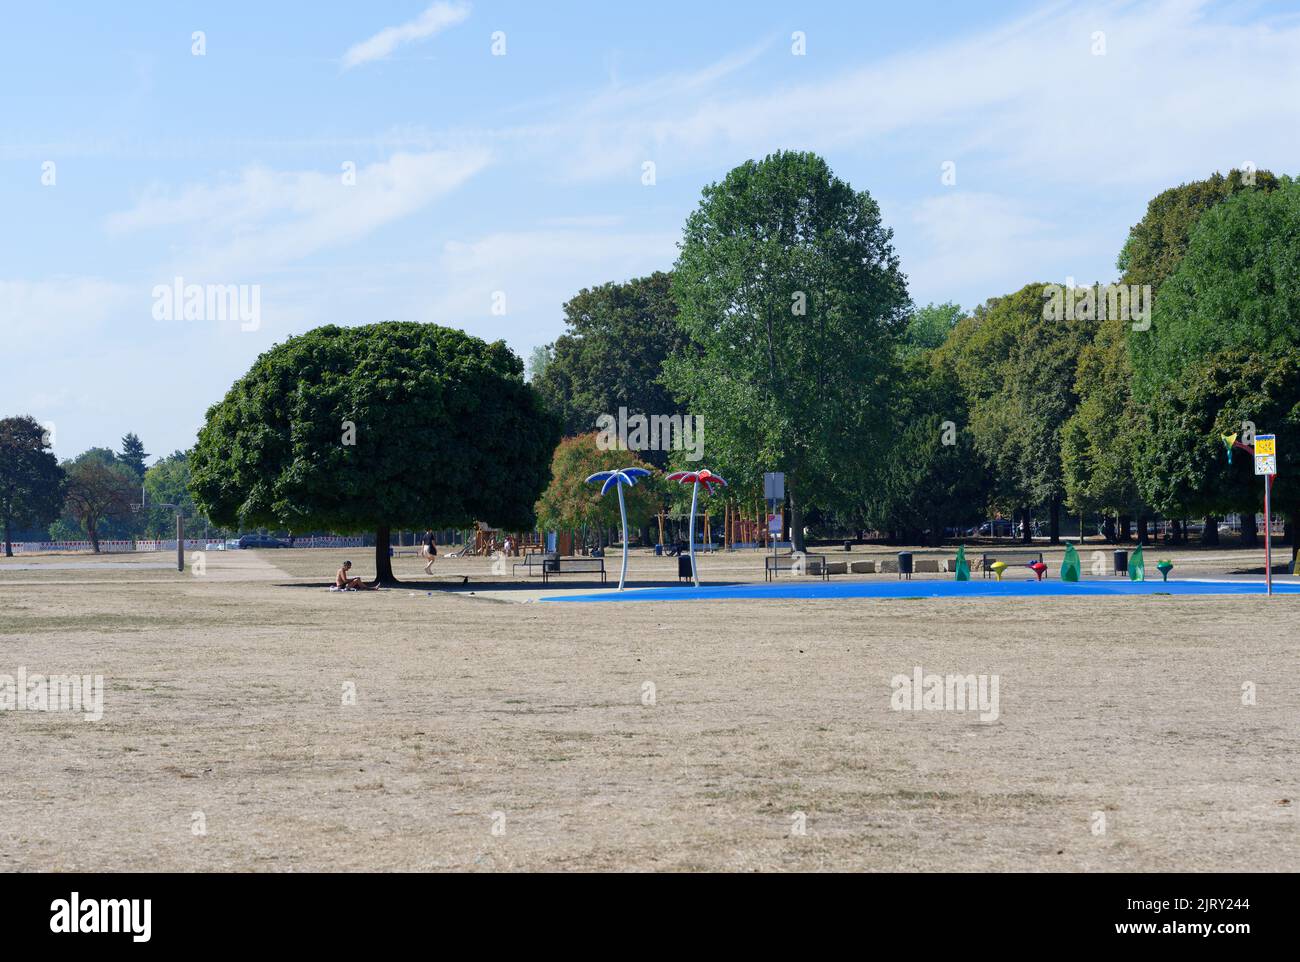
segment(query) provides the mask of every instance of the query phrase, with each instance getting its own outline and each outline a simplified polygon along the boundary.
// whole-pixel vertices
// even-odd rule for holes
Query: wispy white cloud
[[[192,185],[176,193],[156,188],[141,198],[133,208],[109,216],[106,227],[115,234],[165,228],[189,229],[177,253],[188,266],[200,265],[205,272],[274,269],[321,251],[360,239],[381,226],[413,214],[462,185],[489,164],[492,155],[483,147],[415,154],[400,153],[355,171],[355,184],[344,183],[343,172],[327,174],[315,171],[280,172],[261,167],[247,168],[228,183]]]
[[[384,29],[365,40],[353,45],[343,54],[342,65],[344,69],[351,69],[366,63],[387,58],[397,47],[417,41],[427,39],[466,20],[470,15],[471,9],[468,3],[438,1],[432,4],[417,17],[405,23]]]
[[[765,78],[735,93],[721,89],[719,82],[755,60],[748,52],[681,82],[647,81],[625,91],[603,92],[567,114],[567,135],[544,131],[547,141],[567,145],[557,164],[572,179],[623,177],[644,159],[655,159],[662,168],[709,167],[787,146],[819,150],[888,148],[897,136],[933,141],[945,160],[958,150],[978,147],[994,157],[1000,170],[1046,182],[1135,183],[1254,161],[1262,166],[1293,155],[1300,144],[1300,102],[1263,94],[1300,88],[1300,25],[1293,18],[1237,23],[1208,15],[1206,0],[1168,0],[1158,4],[1102,3],[1081,7],[1056,4],[1017,21],[804,82],[779,83]]]

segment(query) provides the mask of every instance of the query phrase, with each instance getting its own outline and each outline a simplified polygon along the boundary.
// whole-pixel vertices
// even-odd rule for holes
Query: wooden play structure
[[[750,511],[744,504],[724,503],[721,534],[724,549],[729,550],[746,547],[767,548],[771,544],[763,503],[757,500]],[[673,530],[689,524],[689,512],[670,512],[661,510],[657,513],[659,544],[668,544],[675,540],[685,540],[680,530]],[[704,544],[712,544],[714,535],[712,518],[708,513],[702,512],[697,515],[696,530],[700,533]]]
[[[743,505],[727,503],[724,507],[724,547],[730,551],[738,547],[767,547],[770,543],[763,503],[756,500],[752,513]]]
[[[666,545],[678,540],[685,543],[688,535],[681,530],[684,525],[689,531],[690,511],[670,512],[661,510],[658,514],[659,543]],[[713,539],[712,524],[711,519],[707,513],[701,511],[697,516],[696,530],[701,533],[703,544],[711,544]]]
[[[529,551],[544,551],[543,535],[539,532],[504,532],[500,529],[494,528],[481,521],[475,524],[473,545],[467,543],[461,554],[465,556],[489,556],[502,549],[508,536],[512,543],[512,556],[519,556]]]

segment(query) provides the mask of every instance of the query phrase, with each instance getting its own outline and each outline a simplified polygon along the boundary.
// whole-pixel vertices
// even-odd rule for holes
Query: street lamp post
[[[181,505],[168,503],[155,504],[156,507],[174,509],[176,513],[175,519],[176,523],[177,572],[184,572],[184,529]],[[147,506],[146,488],[142,484],[142,497],[140,507],[141,512]]]

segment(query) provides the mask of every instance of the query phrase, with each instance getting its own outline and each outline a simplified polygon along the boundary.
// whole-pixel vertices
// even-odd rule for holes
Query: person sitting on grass
[[[351,560],[345,560],[336,575],[336,588],[343,590],[375,590],[379,586],[365,584],[360,577],[349,577],[352,564]]]

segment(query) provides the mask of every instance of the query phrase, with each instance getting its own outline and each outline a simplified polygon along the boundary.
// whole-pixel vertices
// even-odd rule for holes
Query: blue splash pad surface
[[[618,602],[704,600],[841,599],[1077,597],[1155,595],[1263,595],[1267,589],[1263,580],[1188,580],[1131,582],[1126,580],[1086,580],[1078,582],[1013,580],[1000,582],[980,579],[964,582],[949,580],[872,581],[817,581],[689,587],[662,587],[619,591],[611,589],[594,592],[543,597],[543,602]],[[1300,595],[1300,583],[1274,579],[1274,594]]]

